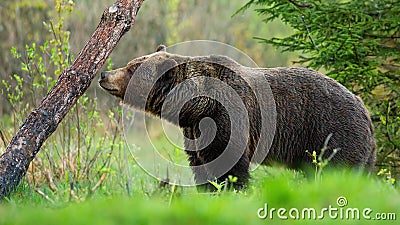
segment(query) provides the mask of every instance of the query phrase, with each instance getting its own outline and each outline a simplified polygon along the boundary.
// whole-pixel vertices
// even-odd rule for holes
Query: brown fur
[[[134,79],[129,89],[135,93],[129,98],[125,98],[125,103],[155,115],[161,117],[161,109],[168,93],[182,82],[191,78],[204,76],[216,78],[227,84],[237,92],[245,106],[248,113],[250,129],[247,135],[249,140],[245,152],[240,156],[240,160],[225,174],[216,178],[221,181],[225,180],[229,174],[239,178],[235,185],[239,188],[246,184],[249,178],[249,163],[259,141],[261,129],[261,114],[259,104],[268,104],[264,102],[258,102],[251,88],[242,77],[254,72],[262,73],[265,77],[255,77],[255,79],[266,79],[270,85],[276,105],[277,121],[275,133],[272,144],[264,163],[277,162],[282,163],[292,168],[298,168],[305,163],[312,164],[306,150],[320,152],[326,138],[332,133],[325,156],[330,156],[334,148],[341,149],[332,159],[332,164],[361,168],[373,168],[375,161],[375,144],[371,122],[368,112],[360,99],[334,80],[310,69],[294,67],[270,68],[251,68],[245,67],[224,56],[190,57],[172,54],[165,52],[165,47],[160,47],[158,52],[132,60],[126,67],[111,71],[102,73],[100,81],[101,87],[123,100],[129,81]],[[170,121],[181,127],[185,136],[190,139],[195,139],[200,136],[199,122],[206,117],[213,118],[217,129],[215,138],[208,146],[200,151],[187,151],[191,166],[197,166],[214,160],[225,150],[230,136],[231,126],[242,122],[240,121],[230,121],[228,112],[220,103],[210,98],[204,96],[195,98],[185,103],[180,111],[171,106],[166,111],[162,118]],[[208,179],[213,179],[213,170],[194,169],[196,181]],[[189,83],[189,87],[206,89],[210,87],[207,82],[197,82]],[[185,90],[178,90],[173,98],[177,103],[185,94]],[[166,68],[167,72],[158,79],[154,74]],[[185,142],[185,149],[196,149],[192,142]],[[142,93],[145,88],[151,89],[150,93]],[[136,73],[140,65],[144,73]],[[208,135],[207,126],[201,135]],[[142,77],[133,77],[134,74],[141,74]],[[179,117],[179,121],[172,120]]]

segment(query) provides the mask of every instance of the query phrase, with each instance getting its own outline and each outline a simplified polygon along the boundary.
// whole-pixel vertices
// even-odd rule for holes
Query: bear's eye
[[[134,75],[133,74],[133,72],[131,68],[131,67],[130,67],[126,69],[126,73],[130,76]]]
[[[127,72],[130,77],[134,74],[138,67],[138,65],[136,64],[131,66],[127,69]]]

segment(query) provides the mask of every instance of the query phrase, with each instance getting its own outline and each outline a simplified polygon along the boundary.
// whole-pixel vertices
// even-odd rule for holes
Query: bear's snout
[[[126,89],[130,79],[130,76],[126,73],[126,69],[122,67],[122,69],[113,70],[109,71],[104,71],[100,73],[99,84],[101,88],[113,95],[121,99],[123,99],[125,94]]]

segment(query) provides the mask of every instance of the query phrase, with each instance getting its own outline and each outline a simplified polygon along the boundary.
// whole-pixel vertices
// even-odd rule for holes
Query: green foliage
[[[324,178],[321,182],[315,182],[294,171],[272,168],[267,171],[257,170],[248,191],[238,192],[225,192],[217,195],[192,193],[188,188],[177,190],[172,201],[170,195],[164,195],[154,194],[149,197],[140,192],[135,192],[131,198],[114,196],[111,198],[104,194],[93,196],[96,197],[79,204],[73,203],[66,204],[58,202],[52,203],[36,193],[29,192],[29,189],[19,190],[25,194],[25,198],[11,196],[7,202],[0,206],[0,224],[31,224],[33,218],[36,224],[128,224],[260,224],[288,224],[288,221],[298,224],[310,224],[314,223],[323,224],[369,224],[367,219],[331,219],[326,212],[324,219],[294,219],[282,220],[278,218],[275,210],[273,218],[260,219],[257,215],[258,210],[268,204],[268,209],[275,208],[275,209],[284,208],[288,210],[292,208],[315,208],[319,213],[322,208],[331,206],[339,209],[337,201],[338,197],[346,197],[347,205],[342,209],[353,208],[363,209],[370,208],[374,211],[370,214],[375,217],[375,213],[394,213],[399,217],[400,198],[399,193],[392,187],[378,180],[371,179],[353,172],[343,171],[326,171]],[[395,224],[396,220],[386,220],[391,224]],[[377,220],[370,220],[373,225]],[[34,203],[38,207],[31,207]]]
[[[229,191],[235,191],[235,190],[232,184],[236,183],[238,180],[238,178],[231,175],[230,174],[226,180],[219,183],[217,180],[213,181],[209,181],[209,182],[215,189],[217,193],[220,193],[228,191],[228,187],[229,187]]]
[[[387,169],[382,169],[376,174],[381,177],[383,182],[388,183],[394,185],[396,181],[397,180],[393,177],[392,172]]]
[[[51,47],[50,56],[51,54],[50,61],[55,65],[56,69],[54,73],[57,77],[60,75],[63,69],[68,68],[70,63],[73,59],[70,53],[69,38],[70,40],[70,32],[64,29],[65,20],[73,10],[75,4],[73,1],[59,0],[56,1],[55,11],[56,19],[52,19],[49,24],[45,23],[44,24],[49,30],[53,34],[53,38],[51,39],[49,43]]]
[[[337,80],[362,98],[369,109],[374,124],[377,143],[378,160],[377,165],[380,167],[395,168],[400,166],[400,82],[400,1],[392,0],[348,1],[337,0],[331,1],[324,1],[312,0],[308,1],[296,0],[292,1],[274,0],[251,0],[240,10],[244,10],[252,6],[257,6],[255,10],[262,17],[264,22],[270,23],[278,18],[293,29],[293,34],[282,38],[277,37],[267,38],[258,37],[257,39],[263,42],[280,48],[284,51],[300,53],[299,58],[296,62],[304,64],[311,68],[325,70],[329,76]]]

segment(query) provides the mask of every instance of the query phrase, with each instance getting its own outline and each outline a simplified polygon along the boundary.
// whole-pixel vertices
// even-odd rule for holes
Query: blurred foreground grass
[[[397,220],[400,215],[400,196],[397,188],[378,179],[374,176],[369,177],[346,171],[324,171],[320,181],[316,181],[312,178],[307,178],[301,173],[284,169],[260,167],[254,174],[249,188],[245,191],[236,193],[232,192],[227,192],[216,194],[198,194],[194,188],[177,188],[176,192],[166,189],[160,189],[149,196],[134,190],[132,196],[114,195],[106,195],[102,191],[79,203],[73,202],[57,202],[51,203],[35,193],[26,194],[34,191],[22,188],[0,206],[0,224],[55,224],[59,225],[66,224],[97,224],[212,224],[285,224],[289,223],[302,224],[398,224]],[[324,218],[318,219],[302,219],[301,211],[305,208],[312,208],[316,210],[316,217],[320,216],[322,208],[330,208],[337,208],[337,219],[331,218],[328,211],[324,212]],[[360,212],[360,219],[354,218],[346,219],[345,211],[349,208],[353,209],[357,208]],[[272,220],[269,213],[264,220],[258,217],[257,212],[263,215],[266,211],[259,208],[265,208],[266,204],[270,213],[271,208],[275,208]],[[393,213],[396,218],[381,220],[376,219],[377,213]],[[298,219],[291,219],[288,211],[293,208],[299,209],[300,214]],[[277,211],[280,207],[288,210],[283,215],[290,217],[286,220],[279,219]],[[362,213],[365,208],[371,208],[370,219],[363,218]],[[348,204],[341,207],[337,204],[338,197],[344,197]],[[14,201],[22,195],[35,197],[27,197],[19,202]]]

